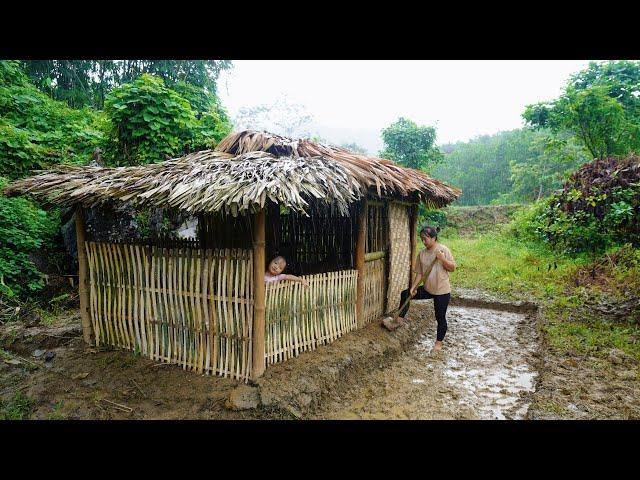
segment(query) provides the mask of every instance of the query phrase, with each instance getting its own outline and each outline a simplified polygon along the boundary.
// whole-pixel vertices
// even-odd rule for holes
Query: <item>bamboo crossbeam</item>
[[[362,203],[358,218],[358,225],[355,256],[355,265],[358,275],[356,297],[356,315],[358,328],[365,325],[364,307],[364,295],[365,255],[365,246],[367,231],[367,200],[365,199]]]
[[[370,262],[384,258],[386,256],[386,252],[384,251],[380,251],[376,252],[373,252],[365,254],[364,259],[365,262]]]

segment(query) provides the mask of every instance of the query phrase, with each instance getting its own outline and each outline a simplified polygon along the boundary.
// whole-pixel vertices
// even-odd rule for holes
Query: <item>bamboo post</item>
[[[254,380],[259,377],[264,373],[265,367],[265,283],[264,279],[265,269],[265,209],[263,208],[255,215],[254,222],[253,254],[254,288],[254,306],[252,360],[252,376]]]
[[[358,329],[365,325],[364,307],[364,300],[365,248],[365,244],[367,229],[367,199],[365,198],[363,202],[359,213],[355,255],[355,267],[358,272],[356,298],[356,316]]]
[[[411,263],[409,280],[409,284],[408,288],[411,288],[411,283],[412,285],[416,264],[415,266],[416,256],[417,235],[416,228],[417,230],[418,209],[418,205],[414,204],[411,208],[410,221],[410,232],[411,254]]]
[[[85,247],[85,230],[84,211],[82,207],[78,206],[75,213],[76,235],[79,270],[79,279],[78,283],[80,306],[80,310],[84,341],[91,346],[93,343],[93,332],[91,322],[89,309],[88,276],[88,262]]]

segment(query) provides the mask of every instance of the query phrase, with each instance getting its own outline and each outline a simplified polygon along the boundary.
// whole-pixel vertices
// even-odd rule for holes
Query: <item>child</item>
[[[290,275],[281,273],[286,267],[286,262],[285,258],[281,256],[277,256],[270,262],[266,272],[265,273],[265,281],[267,284],[277,282],[281,280],[288,280],[301,283],[307,287],[309,287],[308,282],[304,279],[300,277],[294,275]]]

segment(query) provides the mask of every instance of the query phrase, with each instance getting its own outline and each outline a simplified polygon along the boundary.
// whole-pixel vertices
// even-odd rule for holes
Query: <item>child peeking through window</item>
[[[280,273],[285,269],[286,265],[286,259],[281,256],[277,256],[270,262],[266,272],[265,273],[265,281],[267,284],[277,282],[281,280],[287,280],[301,283],[307,287],[309,287],[309,283],[304,279],[300,277],[293,275],[286,274]]]

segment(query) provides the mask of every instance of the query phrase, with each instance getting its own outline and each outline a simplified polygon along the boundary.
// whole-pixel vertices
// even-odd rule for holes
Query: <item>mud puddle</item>
[[[362,379],[357,386],[341,397],[333,398],[325,403],[317,413],[316,418],[339,419],[524,419],[534,391],[536,378],[535,359],[538,346],[535,321],[531,314],[510,312],[463,306],[450,306],[447,316],[449,327],[442,351],[433,353],[432,348],[435,338],[435,320],[431,320],[431,330],[416,345],[388,367],[375,370]]]

